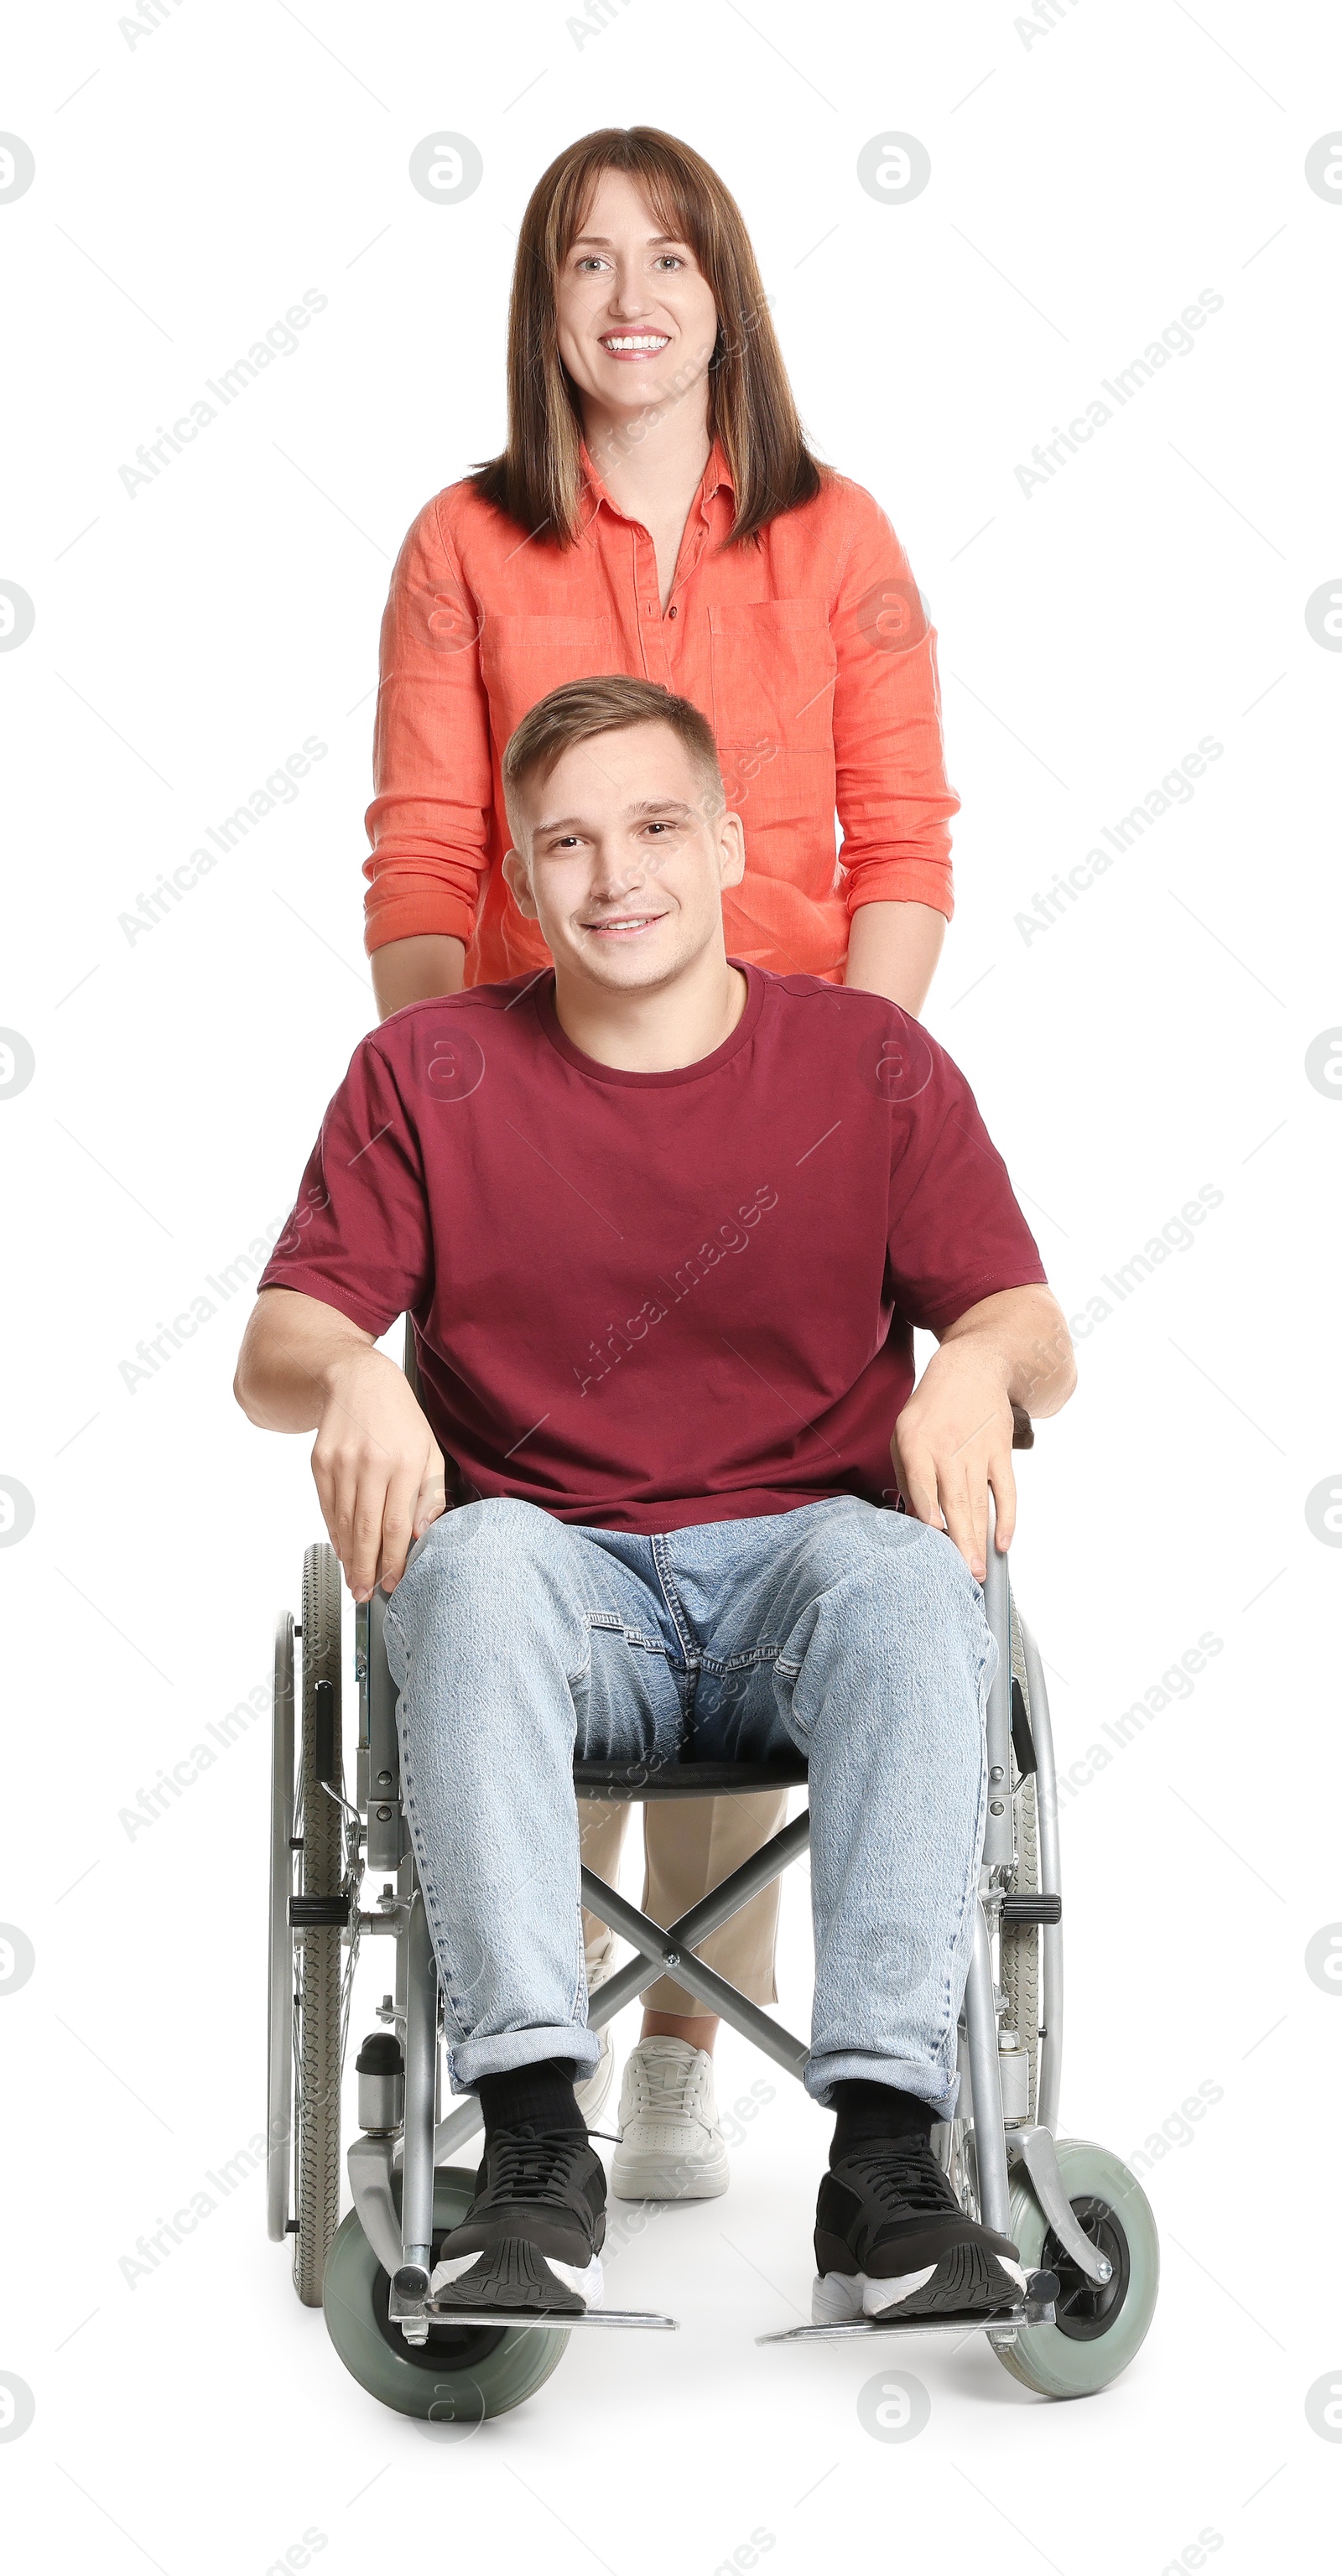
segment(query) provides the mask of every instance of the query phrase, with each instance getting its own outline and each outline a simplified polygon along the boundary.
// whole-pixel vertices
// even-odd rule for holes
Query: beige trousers
[[[786,1820],[787,1790],[742,1795],[652,1801],[643,1807],[645,1868],[642,1910],[661,1926],[670,1925],[717,1886],[779,1830]],[[780,1882],[777,1878],[701,1945],[698,1955],[757,2005],[775,2001],[774,1961]],[[630,1802],[578,1801],[582,1864],[612,1885],[616,1880]],[[684,2015],[701,2015],[707,2008],[665,1975],[641,1997],[645,2009]],[[583,1919],[588,1979],[609,1959],[615,1935],[585,1911]]]

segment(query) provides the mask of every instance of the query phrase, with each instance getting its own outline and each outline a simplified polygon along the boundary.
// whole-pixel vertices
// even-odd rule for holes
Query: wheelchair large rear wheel
[[[1054,2324],[1019,2328],[1010,2339],[989,2336],[998,2359],[1014,2378],[1041,2395],[1058,2398],[1095,2393],[1111,2384],[1135,2357],[1152,2320],[1159,2283],[1159,2244],[1153,2213],[1138,2181],[1117,2156],[1100,2146],[1081,2140],[1060,2140],[1056,2151],[1069,2202],[1085,2234],[1104,2252],[1113,2267],[1110,2282],[1098,2288],[1063,2251],[1019,2169],[1011,2194],[1011,2233],[1027,2271],[1040,2268],[1055,2272],[1060,2282]]]
[[[296,1932],[295,2162],[294,2283],[305,2305],[321,2305],[324,2268],[339,2215],[342,1952],[340,1921],[309,1922]],[[302,1897],[326,1900],[335,1914],[344,1888],[344,1813],[337,1794],[343,1791],[341,1724],[341,1578],[338,1558],[327,1543],[305,1552],[302,1595],[302,1693],[297,1753]]]
[[[337,2230],[325,2268],[323,2303],[328,2330],[345,2367],[370,2394],[399,2413],[432,2422],[472,2424],[508,2411],[532,2395],[555,2370],[570,2338],[564,2330],[431,2326],[426,2345],[410,2346],[388,2317],[389,2281],[365,2235],[356,2212],[351,2209]],[[463,2169],[442,2168],[434,2175],[434,2242],[463,2219],[474,2196],[474,2175]]]

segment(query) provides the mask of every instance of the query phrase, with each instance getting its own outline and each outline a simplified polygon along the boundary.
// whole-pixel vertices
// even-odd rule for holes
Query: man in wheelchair
[[[473,2208],[446,2242],[433,2282],[438,2308],[580,2311],[599,2301],[606,2183],[573,2091],[599,2054],[587,2025],[573,1759],[766,1761],[800,1749],[809,1764],[816,1985],[807,2089],[837,2117],[816,2217],[816,2317],[980,2315],[1017,2302],[1025,2277],[1011,2241],[964,2214],[928,2139],[955,2108],[957,2024],[970,1958],[985,1813],[984,1711],[997,1655],[982,1612],[992,1493],[998,1545],[1012,1536],[1012,1403],[1050,1414],[1075,1382],[1070,1344],[1031,1237],[965,1079],[920,1026],[878,995],[728,961],[719,898],[745,872],[742,823],[725,808],[715,744],[702,715],[652,684],[622,678],[571,683],[535,706],[507,745],[508,884],[549,944],[554,970],[411,1005],[363,1040],[330,1107],[245,1335],[236,1392],[255,1424],[317,1434],[312,1465],[326,1524],[356,1601],[385,1587],[387,1652],[399,1690],[403,1793],[444,1995],[452,2086],[479,2094],[486,2136]],[[406,1310],[414,1318],[422,1400],[376,1342]],[[940,1345],[915,1389],[912,1327]]]

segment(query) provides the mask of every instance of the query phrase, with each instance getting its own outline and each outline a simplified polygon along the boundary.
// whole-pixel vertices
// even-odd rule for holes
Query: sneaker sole
[[[626,2150],[619,2146],[611,2164],[610,2189],[614,2197],[632,2200],[675,2201],[705,2199],[721,2196],[729,2188],[730,2168],[725,2151],[711,2160],[676,2159],[659,2150]]]
[[[832,2272],[814,2280],[812,2296],[812,2322],[818,2324],[848,2322],[861,2318],[955,2316],[980,2317],[1020,2306],[1028,2289],[1023,2267],[970,2244],[952,2248],[936,2265],[893,2278]]]
[[[601,2306],[603,2291],[602,2264],[596,2256],[584,2268],[541,2256],[525,2238],[503,2238],[490,2252],[448,2258],[435,2266],[428,2299],[436,2312],[458,2308],[573,2315]]]

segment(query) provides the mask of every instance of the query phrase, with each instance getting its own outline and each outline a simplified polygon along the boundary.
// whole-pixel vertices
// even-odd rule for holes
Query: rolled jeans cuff
[[[582,2025],[532,2027],[481,2038],[454,2042],[447,2051],[452,2092],[461,2094],[475,2090],[481,2078],[556,2058],[576,2062],[575,2082],[581,2081],[593,2072],[601,2052],[601,2036]]]
[[[804,2079],[806,2091],[822,2106],[830,2105],[835,2083],[854,2078],[886,2084],[925,2101],[939,2122],[953,2119],[959,2090],[958,2069],[947,2078],[943,2069],[913,2062],[874,2056],[868,2052],[834,2052],[808,2060]]]

